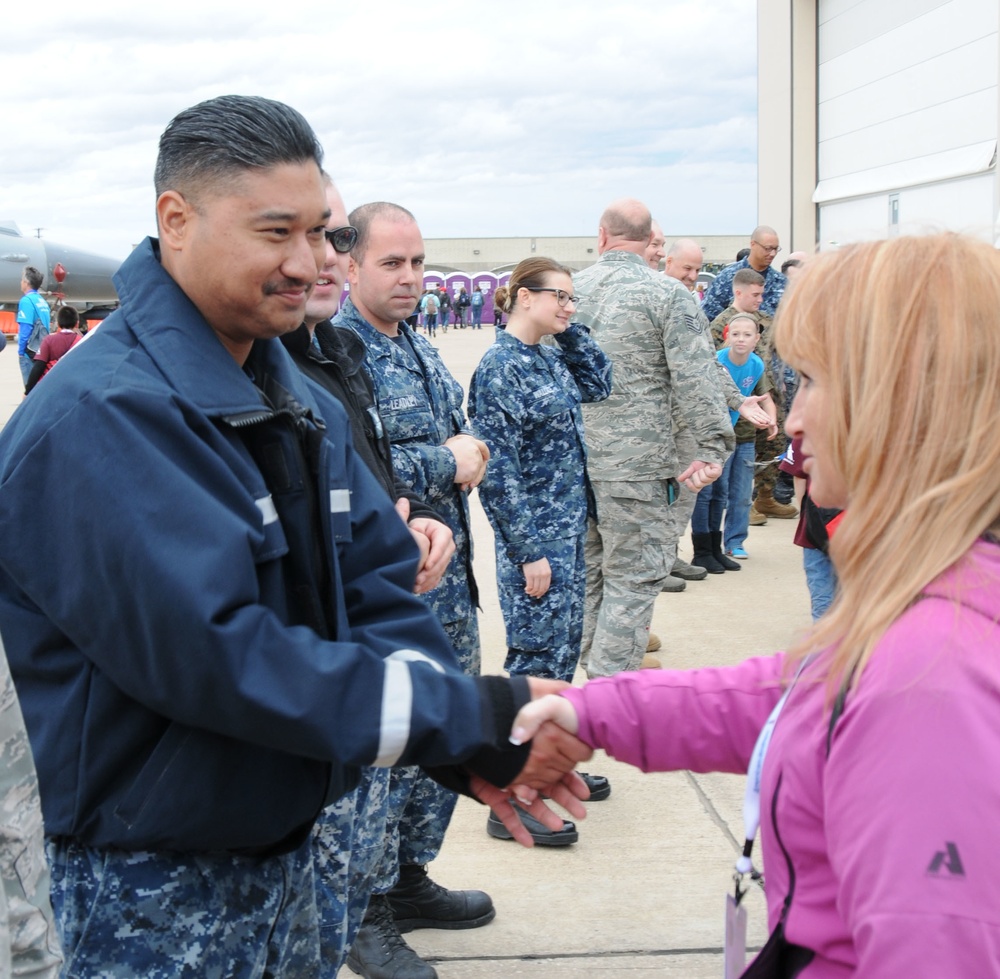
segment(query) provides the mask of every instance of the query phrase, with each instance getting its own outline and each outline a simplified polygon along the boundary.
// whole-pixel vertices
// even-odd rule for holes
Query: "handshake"
[[[563,826],[563,819],[549,808],[544,799],[551,799],[568,811],[576,820],[585,818],[586,810],[582,803],[590,796],[587,785],[573,769],[580,763],[590,759],[594,750],[576,737],[578,726],[576,712],[568,700],[555,694],[570,685],[558,680],[528,678],[533,700],[521,708],[514,721],[510,741],[517,746],[532,739],[531,751],[527,762],[514,783],[502,789],[475,775],[471,777],[471,790],[478,799],[489,806],[517,841],[527,847],[534,846],[534,841],[513,807],[514,802],[550,829],[557,831]]]

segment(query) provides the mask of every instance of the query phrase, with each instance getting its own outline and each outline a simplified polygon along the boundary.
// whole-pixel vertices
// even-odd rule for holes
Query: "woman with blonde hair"
[[[957,234],[863,243],[812,259],[783,299],[774,330],[778,351],[803,377],[785,428],[801,440],[816,504],[847,509],[829,547],[841,588],[832,606],[794,650],[727,668],[619,674],[525,708],[513,736],[524,739],[545,718],[554,718],[592,745],[649,770],[750,771],[747,837],[752,841],[760,808],[771,939],[746,976],[1000,976],[1000,851],[992,835],[1000,805],[1000,334],[1000,252]],[[737,869],[749,870],[749,844]]]

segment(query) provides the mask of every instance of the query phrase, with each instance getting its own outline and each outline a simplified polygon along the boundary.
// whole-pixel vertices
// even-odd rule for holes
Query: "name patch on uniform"
[[[264,527],[278,520],[278,515],[271,496],[269,495],[255,501],[255,504],[262,513]]]
[[[381,410],[391,412],[411,408],[419,407],[421,402],[414,394],[402,397],[387,399],[380,403]]]
[[[341,513],[350,511],[350,490],[346,489],[336,489],[330,491],[330,513]]]

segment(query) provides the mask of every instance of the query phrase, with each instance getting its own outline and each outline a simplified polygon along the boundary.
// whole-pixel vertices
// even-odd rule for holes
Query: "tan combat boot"
[[[798,516],[798,508],[790,504],[783,504],[773,498],[771,487],[759,487],[753,507],[757,512],[767,517],[773,517],[785,519],[790,519]]]

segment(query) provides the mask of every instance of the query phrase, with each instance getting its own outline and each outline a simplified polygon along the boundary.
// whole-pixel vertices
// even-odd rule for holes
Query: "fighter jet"
[[[31,264],[45,276],[40,292],[49,302],[72,305],[82,312],[87,311],[88,317],[99,318],[117,304],[118,298],[111,278],[120,265],[120,261],[40,238],[24,236],[14,221],[0,220],[0,310],[15,310],[23,292],[20,285],[24,267]]]

